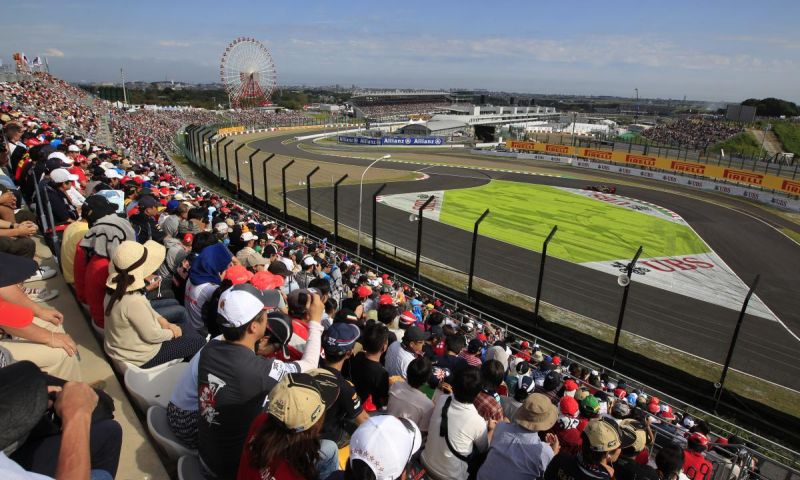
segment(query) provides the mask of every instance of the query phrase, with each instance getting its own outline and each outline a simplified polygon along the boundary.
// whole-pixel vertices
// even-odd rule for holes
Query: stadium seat
[[[166,409],[174,386],[188,367],[189,363],[180,363],[166,368],[150,369],[145,370],[134,367],[127,370],[124,377],[124,381],[126,388],[142,410],[147,411],[150,406],[158,405]]]
[[[109,356],[112,366],[117,373],[124,376],[129,369],[136,371],[153,372],[168,368],[170,366],[181,362],[180,359],[177,359],[155,367],[145,370],[138,367],[129,363],[117,360]]]
[[[196,480],[205,478],[198,456],[181,456],[178,462],[177,471],[179,480]]]
[[[147,426],[150,433],[157,443],[165,452],[171,460],[175,460],[185,456],[197,457],[197,451],[189,448],[182,444],[174,434],[168,425],[167,414],[167,410],[159,405],[153,405],[147,411]]]

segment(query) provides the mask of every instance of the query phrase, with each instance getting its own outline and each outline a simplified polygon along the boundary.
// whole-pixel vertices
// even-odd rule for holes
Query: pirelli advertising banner
[[[519,141],[507,141],[507,148],[514,150],[576,156],[586,158],[601,160],[634,167],[649,167],[677,173],[703,176],[715,179],[761,187],[793,195],[800,195],[800,181],[794,181],[773,175],[758,173],[751,171],[729,167],[697,163],[647,155],[627,153],[623,151],[614,151],[535,142]]]
[[[228,135],[236,133],[244,133],[245,131],[245,127],[243,126],[234,126],[232,127],[228,127],[220,128],[218,132],[219,135]]]

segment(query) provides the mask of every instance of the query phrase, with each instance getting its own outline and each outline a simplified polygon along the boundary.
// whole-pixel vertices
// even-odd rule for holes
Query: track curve
[[[625,195],[669,208],[683,217],[741,279],[748,282],[759,272],[762,276],[757,293],[792,332],[800,332],[800,246],[774,228],[786,225],[786,220],[761,208],[736,202],[727,207],[690,197],[680,187],[671,192],[645,187],[624,186]],[[719,363],[723,363],[737,317],[736,311],[642,284],[636,284],[631,290],[624,326],[626,330]],[[732,365],[736,369],[791,388],[800,389],[800,366],[795,358],[800,343],[776,322],[748,315],[743,326]],[[542,299],[612,325],[616,323],[621,292],[612,276],[555,258],[549,257]],[[453,166],[424,166],[402,163],[383,163],[382,168],[417,171],[422,169],[429,178],[417,181],[389,183],[384,193],[390,194],[475,187],[496,179],[577,188],[586,184],[586,180],[470,169]],[[534,295],[540,257],[538,253],[486,237],[481,237],[476,265],[476,276],[530,295]],[[463,271],[468,270],[470,232],[436,222],[426,222],[423,243],[423,256]],[[413,251],[416,244],[416,228],[408,222],[408,214],[392,208],[379,205],[379,238]],[[281,143],[294,135],[286,135],[248,142],[263,151],[322,162],[366,166],[371,160],[327,155],[300,150],[297,143]],[[342,223],[354,227],[358,222],[358,189],[357,185],[339,187],[339,216]],[[312,203],[315,212],[332,217],[332,192],[329,187],[312,190]],[[371,148],[359,150],[332,148],[329,153],[379,156],[385,153],[397,154],[397,150],[384,151]],[[433,162],[438,155],[462,158],[469,164],[469,154],[426,152]],[[305,206],[306,199],[303,190],[289,193],[292,200]],[[362,228],[368,232],[371,227],[371,217],[365,213]],[[373,188],[365,188],[364,202],[370,203]],[[619,176],[601,175],[613,182]],[[575,171],[559,170],[568,175]]]

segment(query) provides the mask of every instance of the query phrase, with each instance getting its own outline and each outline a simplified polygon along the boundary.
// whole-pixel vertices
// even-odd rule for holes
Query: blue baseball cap
[[[360,335],[360,328],[354,324],[341,322],[332,324],[323,334],[322,339],[322,347],[326,352],[337,353],[343,353],[352,350]]]

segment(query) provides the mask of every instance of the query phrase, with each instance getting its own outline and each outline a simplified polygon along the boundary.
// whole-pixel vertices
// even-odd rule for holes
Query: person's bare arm
[[[4,227],[0,224],[0,237],[29,237],[36,234],[38,228],[31,222],[24,222],[21,224],[15,224],[10,225],[14,228],[8,228],[8,224]],[[8,222],[4,222],[5,224],[10,223]]]
[[[0,287],[0,298],[6,301],[32,310],[35,316],[41,319],[49,322],[57,326],[63,324],[63,315],[56,310],[32,301],[18,285],[11,285],[4,287]]]
[[[63,387],[61,392],[56,396],[55,410],[62,421],[62,438],[55,478],[59,480],[84,480],[89,478],[91,465],[90,456],[90,433],[92,413],[98,402],[98,396],[86,383],[68,382]]]
[[[46,345],[52,348],[62,348],[70,356],[74,356],[77,352],[77,345],[70,335],[63,333],[50,331],[34,324],[31,324],[25,327],[17,328],[4,326],[3,331],[15,337],[17,337],[39,344]]]

